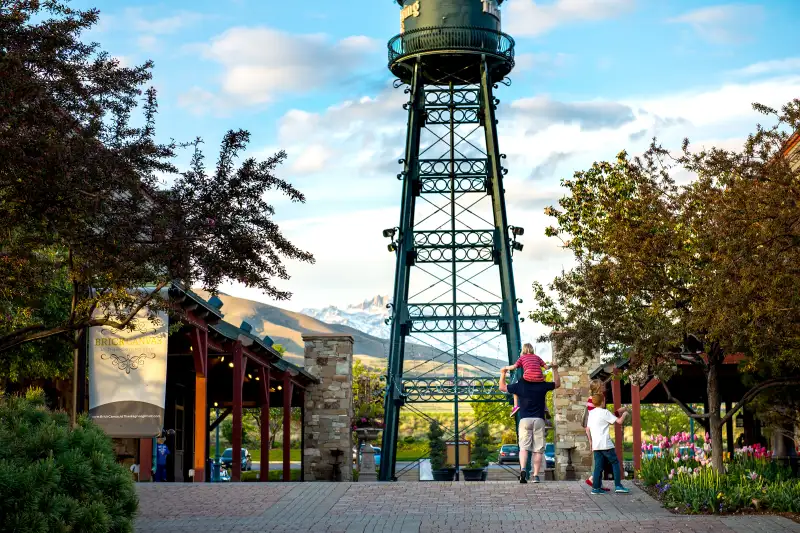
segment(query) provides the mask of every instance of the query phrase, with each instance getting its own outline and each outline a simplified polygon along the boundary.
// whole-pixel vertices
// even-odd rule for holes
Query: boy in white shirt
[[[606,461],[612,466],[614,478],[615,492],[626,494],[631,492],[622,485],[620,467],[613,442],[610,437],[609,430],[612,424],[622,424],[628,414],[625,409],[620,409],[620,416],[616,417],[604,407],[606,403],[604,393],[593,394],[592,400],[594,407],[589,413],[586,426],[586,431],[594,456],[594,466],[592,494],[604,494],[601,483],[601,477]]]

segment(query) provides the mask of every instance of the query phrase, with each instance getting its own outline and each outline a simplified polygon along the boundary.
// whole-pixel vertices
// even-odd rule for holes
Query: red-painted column
[[[140,466],[139,481],[150,481],[152,477],[152,472],[153,442],[153,438],[140,438],[139,455]]]
[[[262,401],[260,417],[261,421],[261,462],[259,476],[259,481],[267,482],[269,478],[269,466],[270,438],[269,430],[270,422],[270,400],[269,396],[270,380],[270,370],[261,367],[259,371],[259,375],[261,383],[261,389]]]
[[[292,389],[293,385],[289,378],[289,374],[285,373],[283,381],[283,470],[283,482],[291,481],[291,465],[290,456],[291,434],[291,409]]]
[[[233,349],[233,361],[234,365],[233,370],[232,429],[232,452],[231,481],[241,481],[241,459],[242,437],[243,397],[243,381],[242,377],[244,369],[244,360],[241,342],[236,342]]]
[[[641,467],[642,452],[641,448],[642,444],[641,419],[640,406],[640,387],[637,385],[631,385],[632,405],[633,444],[633,450],[634,472],[637,473]]]
[[[614,409],[616,413],[621,407],[621,382],[619,379],[619,370],[615,368],[614,371],[614,378],[612,381],[612,393]],[[622,424],[614,424],[615,436],[615,447],[619,462],[623,463],[623,444],[624,434]]]

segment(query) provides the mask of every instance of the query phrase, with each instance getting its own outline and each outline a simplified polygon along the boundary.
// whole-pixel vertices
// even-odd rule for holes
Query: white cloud
[[[137,45],[140,50],[150,52],[157,50],[159,43],[158,38],[153,35],[148,34],[144,35],[140,35],[137,39]]]
[[[127,26],[132,28],[137,31],[154,35],[159,35],[174,34],[181,30],[196,24],[207,17],[199,13],[186,11],[177,12],[171,16],[156,18],[146,18],[142,9],[138,8],[129,8],[124,11],[123,18]]]
[[[564,67],[570,61],[571,57],[569,54],[559,53],[554,54],[544,52],[540,53],[525,53],[516,55],[515,60],[515,72],[519,73],[523,72],[532,71],[536,74],[543,75],[550,75],[554,74]]]
[[[758,76],[768,74],[780,74],[800,71],[800,57],[795,57],[776,60],[772,60],[755,63],[734,71],[733,73],[740,76]]]
[[[597,161],[613,159],[623,148],[633,155],[643,152],[655,134],[666,147],[678,148],[685,135],[697,146],[736,148],[761,118],[750,107],[755,100],[777,108],[800,93],[800,76],[734,83],[673,94],[626,98],[615,101],[562,102],[548,97],[519,98],[498,110],[501,152],[508,154],[505,184],[509,224],[525,227],[524,250],[514,255],[514,271],[517,295],[525,301],[519,307],[524,317],[533,308],[531,284],[534,280],[547,284],[574,260],[557,239],[546,238],[542,232],[554,221],[542,213],[545,206],[556,204],[565,191],[558,182]],[[295,293],[291,301],[277,304],[294,310],[331,304],[343,306],[377,294],[392,293],[395,255],[388,253],[380,230],[397,225],[401,183],[393,178],[400,168],[396,161],[403,149],[407,114],[401,107],[408,97],[400,90],[387,89],[374,96],[341,103],[318,113],[297,109],[287,112],[279,122],[278,146],[286,147],[289,157],[286,176],[308,195],[308,203],[300,208],[280,207],[281,227],[293,242],[316,255],[317,265],[289,264],[292,279],[279,285]],[[524,339],[533,340],[544,329],[528,320],[521,324]],[[230,287],[225,290],[238,295],[264,300],[262,295]],[[683,183],[692,177],[685,173],[674,176]],[[419,201],[420,213],[426,203]]]
[[[762,21],[764,17],[763,7],[755,4],[726,4],[696,9],[674,18],[668,19],[668,22],[688,25],[702,38],[714,44],[731,44],[743,42],[750,40],[750,32],[754,26]]]
[[[528,36],[537,36],[561,26],[576,22],[602,20],[612,18],[630,11],[635,6],[635,0],[556,0],[549,4],[538,3],[534,0],[517,0],[508,3],[504,10],[504,30],[515,36],[523,37]]]
[[[236,27],[228,30],[212,39],[210,43],[201,47],[204,56],[222,66],[222,84],[220,90],[223,101],[232,107],[265,104],[274,100],[278,94],[286,92],[308,93],[342,76],[343,71],[358,68],[365,57],[378,49],[377,42],[365,36],[354,36],[333,42],[323,35],[298,35],[264,27]]]

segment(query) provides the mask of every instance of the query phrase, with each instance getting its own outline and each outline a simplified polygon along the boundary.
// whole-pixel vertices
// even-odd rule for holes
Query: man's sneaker
[[[519,476],[519,482],[522,484],[526,484],[527,482],[527,473],[525,470],[521,470]]]
[[[615,493],[627,494],[630,493],[630,490],[622,486],[618,486],[616,487],[615,488]]]
[[[533,483],[540,483],[540,479],[538,475],[534,475],[536,476],[533,476]]]
[[[510,415],[512,417],[514,417],[517,412],[518,412],[520,408],[521,407],[517,406],[513,408]]]
[[[591,491],[591,494],[594,495],[604,495],[605,493],[605,491],[601,489],[594,489],[594,487]]]

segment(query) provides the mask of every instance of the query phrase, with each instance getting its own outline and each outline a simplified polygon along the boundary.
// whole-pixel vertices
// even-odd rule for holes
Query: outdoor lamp
[[[392,228],[388,229],[384,229],[382,233],[384,238],[393,238],[395,234],[396,230],[395,228]]]
[[[744,426],[743,420],[743,416],[740,414],[735,417],[735,424],[737,428],[743,428]]]
[[[512,244],[512,247],[513,249],[518,251],[522,251],[523,247],[524,246],[520,243],[516,241],[515,240]]]
[[[228,366],[232,368],[234,367],[234,363],[232,362],[230,362]]]
[[[387,248],[389,252],[395,252],[397,249],[394,243],[392,243],[388,245]]]
[[[517,236],[521,236],[524,235],[524,228],[520,227],[512,226],[511,227],[513,235]]]

